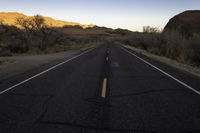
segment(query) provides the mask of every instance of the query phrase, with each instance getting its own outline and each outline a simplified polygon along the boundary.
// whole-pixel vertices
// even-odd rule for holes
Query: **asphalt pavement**
[[[72,58],[44,66],[0,82],[0,133],[121,133],[125,132],[136,133],[200,133],[200,78],[185,72],[178,70],[130,50],[111,42],[102,45],[84,52]]]

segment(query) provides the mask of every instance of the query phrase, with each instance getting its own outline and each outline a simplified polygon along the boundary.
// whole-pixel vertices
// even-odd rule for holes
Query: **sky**
[[[166,25],[170,18],[174,17],[173,16],[186,10],[200,10],[200,0],[0,0],[0,12],[19,12],[23,13],[27,15],[34,15],[39,14],[45,16],[54,17],[52,18],[68,21],[77,22],[85,24],[94,24],[100,26],[104,26],[116,29],[117,28],[121,28],[128,29],[134,31],[142,31],[143,26],[150,26],[162,28]]]

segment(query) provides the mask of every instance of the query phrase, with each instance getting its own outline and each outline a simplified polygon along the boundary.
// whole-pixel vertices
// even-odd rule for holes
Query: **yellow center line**
[[[107,79],[105,78],[104,77],[102,89],[102,95],[101,93],[102,98],[106,98],[106,94],[107,84]]]
[[[107,62],[109,59],[107,56],[106,58]]]

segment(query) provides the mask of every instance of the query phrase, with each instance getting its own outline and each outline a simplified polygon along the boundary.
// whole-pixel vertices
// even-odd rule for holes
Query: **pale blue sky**
[[[42,14],[40,15],[49,16],[58,19],[83,23],[88,24],[95,24],[101,26],[105,26],[113,28],[124,28],[135,31],[141,31],[143,26],[149,25],[158,27],[163,28],[170,18],[179,13],[185,10],[196,10],[200,9],[200,0],[0,0],[0,11],[9,12],[17,11],[29,15]]]

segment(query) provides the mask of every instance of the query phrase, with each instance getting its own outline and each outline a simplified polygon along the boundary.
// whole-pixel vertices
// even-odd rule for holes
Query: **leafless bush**
[[[161,48],[162,54],[168,57],[174,59],[179,60],[183,57],[181,57],[182,55],[183,50],[182,52],[183,49],[184,51],[183,43],[187,40],[180,34],[178,34],[180,33],[175,31],[171,31],[169,32],[168,32],[163,35],[163,39],[164,41]]]
[[[66,34],[61,31],[60,29],[52,28],[48,27],[45,22],[44,18],[38,15],[35,16],[31,18],[24,17],[20,17],[16,18],[16,23],[20,28],[13,26],[4,25],[0,20],[0,56],[4,56],[9,54],[7,53],[25,53],[30,51],[34,49],[37,49],[45,52],[48,48],[60,45],[65,45],[65,43],[68,39]]]
[[[162,45],[162,49],[160,50],[165,51],[161,54],[168,57],[169,57],[178,61],[192,64],[196,65],[200,65],[200,35],[195,34],[189,38],[184,36],[178,32],[176,31],[170,31],[172,32],[164,33],[163,38],[164,38],[164,42]]]
[[[27,51],[28,48],[25,45],[22,41],[21,42],[20,36],[22,33],[19,29],[13,26],[1,25],[0,28],[1,32],[0,37],[1,38],[0,41],[0,45],[1,49],[3,49],[8,52],[8,51],[18,53]]]
[[[150,30],[152,29],[148,27],[144,30],[146,31],[147,30],[149,32],[141,33],[135,33],[131,35],[124,40],[124,43],[139,48],[146,50],[152,53],[168,57],[177,61],[186,63],[194,65],[200,65],[200,35],[195,34],[189,38],[184,36],[180,33],[176,31],[169,31],[162,34],[156,33],[152,33],[156,31],[154,30]]]
[[[143,33],[161,33],[161,31],[158,27],[144,26],[143,27]]]
[[[31,18],[19,17],[21,18],[16,18],[16,24],[17,24],[24,30],[26,34],[22,35],[25,39],[26,40],[28,40],[28,43],[30,46],[37,47],[41,50],[43,51],[47,49],[47,47],[50,47],[57,43],[61,44],[65,37],[64,33],[60,32],[61,31],[56,30],[53,28],[48,27],[43,17],[39,15],[37,15]]]
[[[185,60],[190,63],[196,65],[200,65],[200,35],[194,34],[193,37],[189,38],[185,43],[184,46],[185,44],[185,51],[184,49],[185,53],[184,53],[185,55]]]
[[[134,46],[135,47],[143,49],[153,53],[158,54],[160,53],[159,50],[160,43],[161,39],[161,35],[158,33],[135,33],[131,35],[125,39],[124,43],[130,45]]]

